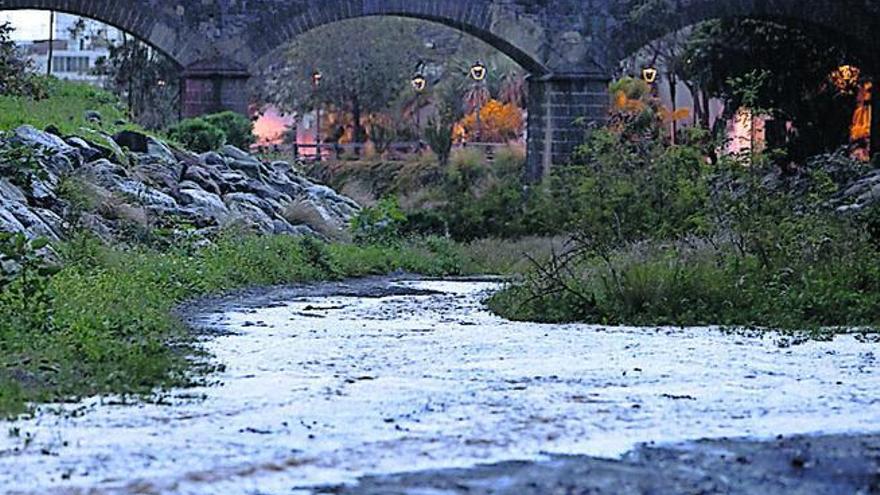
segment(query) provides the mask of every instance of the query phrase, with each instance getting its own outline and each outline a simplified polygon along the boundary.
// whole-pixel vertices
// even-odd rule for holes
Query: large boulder
[[[4,178],[0,178],[0,200],[5,200],[24,203],[28,200],[20,188],[16,186]]]
[[[185,181],[189,181],[198,185],[202,189],[211,193],[218,195],[222,194],[223,192],[218,184],[217,179],[220,177],[211,173],[206,167],[200,166],[189,166],[184,173],[183,178]]]
[[[196,213],[204,217],[212,220],[218,224],[222,224],[227,222],[231,215],[230,211],[224,202],[218,195],[199,189],[186,188],[179,191],[178,195],[180,204],[192,210]]]
[[[81,157],[77,149],[67,143],[59,137],[51,133],[39,130],[31,126],[27,125],[17,128],[13,133],[12,141],[21,145],[29,147],[37,153],[40,164],[48,174],[58,177],[69,173],[80,164]]]
[[[2,230],[23,233],[29,238],[44,237],[54,240],[60,239],[60,231],[56,231],[50,223],[56,223],[59,228],[61,223],[56,214],[46,220],[39,214],[38,210],[32,210],[24,203],[0,200],[0,224],[4,224]]]

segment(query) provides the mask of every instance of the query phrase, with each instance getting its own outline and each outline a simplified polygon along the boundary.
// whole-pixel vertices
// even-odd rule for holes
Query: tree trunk
[[[700,89],[702,96],[701,98],[703,107],[702,117],[703,119],[703,124],[706,129],[709,129],[711,124],[711,96],[709,92],[704,89]]]
[[[362,117],[361,112],[361,107],[358,95],[354,93],[352,100],[353,131],[353,142],[357,145],[365,143],[364,132],[361,120]],[[356,145],[354,150],[356,155],[360,155],[360,150]]]
[[[676,118],[677,106],[677,79],[675,73],[670,73],[668,78],[669,80],[670,95],[671,101],[671,144],[675,146],[677,139],[677,122]]]

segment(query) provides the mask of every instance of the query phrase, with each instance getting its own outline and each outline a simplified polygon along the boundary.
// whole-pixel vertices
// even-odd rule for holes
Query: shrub
[[[226,111],[219,113],[205,116],[201,118],[209,124],[221,130],[225,135],[225,143],[229,144],[246,151],[255,143],[255,137],[253,131],[253,123],[247,116],[231,111]]]
[[[223,130],[215,126],[201,118],[183,120],[168,130],[168,134],[170,138],[192,151],[201,153],[215,150],[221,147],[226,141],[226,136]]]
[[[396,198],[386,197],[374,206],[364,208],[352,221],[352,230],[355,241],[361,244],[379,244],[386,245],[401,242],[401,232],[408,219],[401,209]]]
[[[425,131],[425,138],[431,150],[437,157],[441,165],[445,166],[448,162],[451,152],[453,144],[453,131],[452,126],[436,122],[430,122]]]

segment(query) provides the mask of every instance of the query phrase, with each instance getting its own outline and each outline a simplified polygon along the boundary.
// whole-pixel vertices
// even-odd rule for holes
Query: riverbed
[[[9,435],[0,435],[0,486],[8,493],[43,493],[308,494],[316,487],[355,483],[362,476],[471,466],[512,460],[543,461],[565,454],[617,459],[643,441],[665,444],[705,438],[742,437],[760,440],[795,434],[867,434],[880,432],[880,368],[876,338],[845,334],[828,341],[793,342],[789,337],[763,332],[727,332],[714,328],[633,328],[586,325],[546,325],[508,322],[487,312],[481,301],[499,286],[497,281],[378,280],[272,290],[205,301],[187,310],[190,321],[203,331],[203,346],[224,369],[211,376],[208,385],[169,393],[159,403],[103,398],[70,405],[45,407],[32,419],[7,424]]]

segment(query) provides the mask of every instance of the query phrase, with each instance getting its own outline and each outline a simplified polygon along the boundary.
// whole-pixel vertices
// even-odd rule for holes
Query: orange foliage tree
[[[503,103],[493,98],[484,104],[480,113],[481,121],[481,136],[483,141],[490,142],[506,142],[518,139],[522,136],[524,128],[524,120],[522,110],[514,103]],[[476,110],[468,115],[458,123],[456,135],[463,137],[477,135],[477,127]]]

